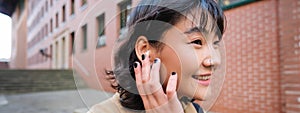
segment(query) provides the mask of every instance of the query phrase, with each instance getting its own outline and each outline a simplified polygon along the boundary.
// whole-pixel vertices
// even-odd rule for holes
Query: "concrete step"
[[[72,70],[0,70],[0,92],[5,94],[18,93],[34,92],[45,91],[61,90],[70,89],[76,89],[76,87]]]

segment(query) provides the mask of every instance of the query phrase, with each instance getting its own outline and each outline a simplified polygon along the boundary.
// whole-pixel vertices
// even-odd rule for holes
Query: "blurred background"
[[[0,0],[0,92],[0,113],[31,113],[35,112],[42,113],[84,113],[92,105],[101,102],[115,92],[110,83],[104,76],[112,70],[112,58],[114,43],[119,40],[126,30],[126,24],[131,8],[136,6],[139,0],[16,0]],[[224,37],[226,48],[226,77],[221,94],[210,112],[235,113],[300,113],[300,0],[219,0],[218,2],[224,10],[227,20],[227,28]]]

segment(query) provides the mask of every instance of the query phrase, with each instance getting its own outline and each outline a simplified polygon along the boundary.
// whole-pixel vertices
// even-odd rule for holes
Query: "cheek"
[[[161,80],[160,78],[162,85],[163,83],[163,87],[165,88],[167,84],[167,81],[171,73],[174,72],[178,73],[179,77],[181,72],[181,67],[179,58],[176,53],[176,52],[171,49],[171,48],[167,46],[166,45],[162,51],[161,50],[160,58],[162,62],[160,72]]]
[[[193,48],[185,46],[178,46],[180,45],[177,46],[172,48],[168,46],[165,46],[163,50],[161,52],[160,58],[162,62],[160,73],[161,79],[161,83],[163,83],[163,85],[164,89],[167,84],[167,81],[169,77],[172,72],[176,72],[177,73],[179,78],[178,81],[178,85],[183,84],[187,85],[184,83],[180,82],[183,81],[191,82],[187,79],[190,79],[193,74],[199,69],[199,63],[197,57],[197,55]]]

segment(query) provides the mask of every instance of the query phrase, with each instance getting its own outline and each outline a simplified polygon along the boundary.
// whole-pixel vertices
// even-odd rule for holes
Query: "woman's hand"
[[[135,62],[134,67],[135,74],[137,87],[143,101],[144,106],[147,113],[182,113],[184,112],[182,107],[177,97],[176,89],[177,81],[177,74],[174,72],[170,75],[166,89],[166,94],[163,90],[162,86],[160,82],[160,78],[159,71],[161,63],[160,59],[155,59],[153,64],[151,68],[151,63],[149,60],[149,53],[147,53],[142,55],[142,65],[141,65],[137,62]]]

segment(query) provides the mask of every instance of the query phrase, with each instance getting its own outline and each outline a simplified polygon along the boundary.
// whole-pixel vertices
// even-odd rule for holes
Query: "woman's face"
[[[176,24],[171,28],[165,32],[164,36],[161,41],[165,45],[159,53],[158,57],[160,58],[162,63],[161,70],[161,81],[165,89],[167,83],[167,79],[172,72],[177,72],[180,78],[178,80],[178,89],[177,91],[179,96],[188,96],[188,97],[200,100],[205,100],[205,96],[209,94],[208,88],[211,83],[211,79],[214,68],[218,66],[220,62],[220,52],[218,42],[220,41],[216,32],[207,32],[203,33],[196,25],[199,25],[194,23],[188,18],[183,18]]]

